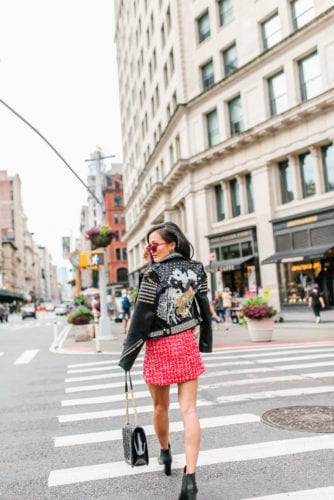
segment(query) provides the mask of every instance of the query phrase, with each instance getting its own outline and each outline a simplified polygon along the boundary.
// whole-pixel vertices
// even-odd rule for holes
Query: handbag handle
[[[134,397],[133,386],[130,371],[125,371],[125,393],[126,415],[126,424],[130,424],[129,411],[129,405],[128,398],[129,388],[130,386],[130,392],[131,396],[134,415],[135,421],[135,425],[138,426],[139,424],[138,419],[138,415]],[[129,381],[129,387],[128,385],[128,380]]]

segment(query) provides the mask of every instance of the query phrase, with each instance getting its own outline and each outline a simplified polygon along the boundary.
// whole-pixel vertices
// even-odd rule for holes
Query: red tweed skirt
[[[167,337],[163,337],[156,339],[148,339],[145,344],[145,351],[143,367],[143,376],[146,383],[161,386],[180,383],[198,378],[205,370],[201,357],[195,335],[195,330],[191,329],[181,333]]]

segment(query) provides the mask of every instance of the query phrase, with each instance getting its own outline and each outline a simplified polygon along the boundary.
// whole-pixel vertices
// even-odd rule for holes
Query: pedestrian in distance
[[[153,403],[153,424],[160,446],[159,463],[164,466],[164,471],[167,476],[171,475],[172,456],[169,435],[169,424],[170,384],[177,384],[179,406],[184,428],[185,464],[179,499],[196,499],[197,489],[195,474],[200,446],[200,424],[196,406],[197,400],[198,377],[206,371],[199,352],[212,352],[211,316],[207,294],[207,277],[201,262],[192,260],[193,247],[179,227],[175,223],[167,222],[152,227],[146,235],[147,245],[144,252],[144,257],[149,264],[142,278],[128,333],[123,348],[119,364],[124,370],[129,371],[145,342],[145,351],[143,367],[143,377],[148,387]],[[196,339],[195,328],[200,324],[199,344]]]
[[[219,316],[220,320],[221,321],[225,321],[225,313],[223,305],[223,299],[222,292],[219,290],[217,290],[215,294],[214,306],[216,314]]]
[[[325,309],[325,303],[323,297],[320,292],[320,289],[318,284],[314,284],[311,292],[308,299],[308,306],[312,309],[316,319],[316,323],[319,323],[321,320],[320,313],[321,309]]]
[[[210,290],[208,289],[207,295],[209,304],[209,307],[211,315],[211,321],[215,320],[215,323],[219,323],[221,322],[221,318],[220,317],[217,313],[215,307],[214,301],[211,294]]]
[[[224,312],[225,322],[225,330],[229,330],[229,327],[231,319],[232,296],[232,294],[229,288],[230,287],[226,287],[222,295]]]
[[[121,308],[122,312],[122,320],[123,334],[125,335],[127,334],[128,326],[131,316],[131,302],[127,292],[127,290],[122,290]]]

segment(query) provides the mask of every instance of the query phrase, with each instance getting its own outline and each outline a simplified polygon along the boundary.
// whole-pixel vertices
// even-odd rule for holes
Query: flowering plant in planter
[[[243,323],[245,325],[248,323],[246,318],[251,319],[260,320],[266,318],[271,318],[275,316],[277,312],[273,307],[269,305],[267,301],[261,297],[257,296],[255,297],[251,297],[245,300],[241,305],[240,316]]]
[[[87,231],[86,232],[86,238],[87,240],[91,240],[93,244],[97,247],[105,247],[109,245],[114,237],[115,237],[115,232],[111,230],[111,228],[107,225],[100,225],[102,226],[92,228]]]
[[[67,322],[74,325],[82,325],[87,324],[92,320],[94,319],[94,316],[91,310],[87,307],[82,305],[70,313],[67,317]]]

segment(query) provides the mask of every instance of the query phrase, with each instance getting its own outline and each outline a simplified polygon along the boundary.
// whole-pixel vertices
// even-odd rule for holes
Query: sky
[[[122,156],[116,51],[114,43],[114,0],[0,0],[0,98],[22,116],[46,138],[83,180],[87,184],[88,165],[86,161],[98,146],[102,148],[103,155],[115,155],[114,159],[106,160],[106,165],[122,161]],[[74,250],[74,239],[79,233],[81,206],[87,203],[87,191],[66,166],[38,135],[0,103],[0,170],[5,170],[10,175],[18,174],[22,184],[21,191],[23,209],[28,221],[28,230],[32,232],[36,243],[46,247],[51,254],[53,263],[60,267],[69,265],[62,255],[62,236],[71,236],[71,249]]]

